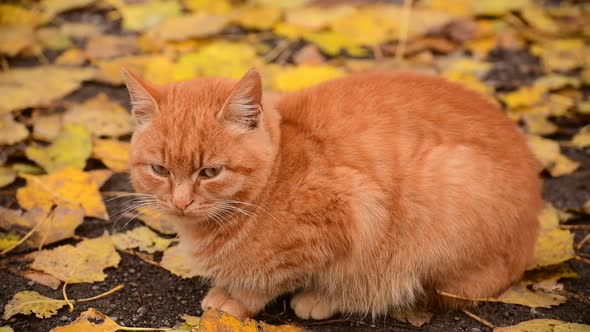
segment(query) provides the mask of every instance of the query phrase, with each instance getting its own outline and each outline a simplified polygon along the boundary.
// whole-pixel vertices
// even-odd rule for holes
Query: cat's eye
[[[164,167],[160,165],[151,165],[151,168],[154,173],[160,176],[164,176],[166,177],[170,175],[170,171]]]
[[[204,168],[200,171],[199,175],[202,177],[207,179],[212,178],[216,176],[221,172],[222,168],[223,167],[216,167],[214,168]]]

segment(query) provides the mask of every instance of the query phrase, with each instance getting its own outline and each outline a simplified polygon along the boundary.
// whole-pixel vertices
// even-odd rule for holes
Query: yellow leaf
[[[441,63],[440,65],[443,69],[442,76],[451,81],[459,83],[469,88],[483,93],[490,96],[494,89],[482,82],[481,77],[490,70],[491,64],[486,62],[473,59],[461,58],[460,59],[454,60],[448,63]]]
[[[78,66],[83,64],[86,62],[87,58],[86,54],[81,50],[77,48],[73,48],[65,51],[56,58],[55,63],[59,65],[67,65]]]
[[[12,114],[0,114],[0,145],[11,145],[19,142],[26,139],[29,133],[26,127],[22,124],[14,121]]]
[[[123,328],[107,316],[92,308],[91,308],[83,312],[82,312],[78,318],[73,322],[67,325],[53,328],[50,332],[114,332]]]
[[[59,28],[62,33],[67,36],[73,38],[84,39],[94,35],[102,34],[102,29],[98,26],[94,24],[90,23],[72,22],[66,22],[61,24]]]
[[[535,114],[524,114],[522,117],[526,125],[527,131],[528,134],[543,135],[549,135],[557,132],[559,128],[554,123],[547,119],[547,115]]]
[[[102,169],[100,170],[95,170],[87,172],[88,175],[93,183],[95,183],[98,188],[102,187],[107,180],[113,175],[113,171],[107,170]]]
[[[41,223],[40,227],[37,230],[26,242],[27,246],[32,248],[36,248],[42,245],[46,245],[72,237],[75,233],[75,229],[83,222],[84,212],[81,208],[72,209],[62,206],[57,206],[52,213],[48,215],[41,208],[34,208],[24,213],[18,210],[12,210],[0,207],[0,226],[5,229],[12,229],[19,230],[19,226],[29,230]]]
[[[590,325],[586,325],[566,322],[557,320],[547,319],[532,319],[534,320],[525,321],[520,323],[516,325],[505,327],[498,327],[494,329],[494,332],[564,332],[586,332],[590,330]]]
[[[587,126],[582,127],[578,132],[572,139],[572,144],[578,148],[582,149],[588,147],[590,147],[590,125],[585,125]]]
[[[0,328],[0,332],[14,332],[14,330],[9,326],[1,326]]]
[[[342,19],[354,13],[355,11],[354,7],[350,6],[338,6],[336,7],[325,8],[319,7],[308,7],[287,11],[285,14],[285,22],[290,25],[305,28],[306,30],[313,31],[328,27],[329,24],[339,19]]]
[[[12,183],[16,179],[17,173],[16,171],[11,168],[2,166],[0,166],[0,188],[4,187]]]
[[[479,0],[473,2],[474,14],[478,15],[487,16],[500,16],[509,13],[509,12],[521,9],[527,6],[530,2],[530,0]]]
[[[178,17],[169,18],[150,30],[147,35],[152,38],[168,41],[180,41],[192,38],[200,38],[214,35],[222,31],[229,21],[229,17],[212,14],[197,13],[194,14]]]
[[[94,35],[89,38],[86,43],[85,54],[86,58],[95,59],[113,58],[128,55],[137,51],[137,42],[135,37],[110,35]]]
[[[49,27],[44,27],[36,31],[36,37],[40,42],[42,47],[47,49],[59,51],[71,47],[73,43],[71,39],[57,28]]]
[[[11,165],[11,168],[19,174],[25,174],[38,175],[43,174],[45,173],[43,169],[35,165],[22,163],[15,163]]]
[[[540,78],[535,81],[534,86],[541,86],[548,90],[556,90],[564,88],[570,86],[575,88],[579,87],[581,83],[579,78],[557,74],[550,74]]]
[[[254,332],[260,331],[257,326],[260,324],[262,331],[272,332],[270,331],[279,332],[303,332],[304,330],[298,327],[291,325],[274,326],[263,323],[262,322],[258,323],[254,320],[246,318],[245,320],[240,320],[228,314],[215,309],[211,309],[204,313],[200,319],[198,331],[206,332],[213,331],[231,331]]]
[[[178,245],[176,246],[170,247],[164,251],[160,265],[165,269],[180,277],[185,278],[192,278],[196,276],[200,275],[200,273],[190,265],[190,257]]]
[[[550,203],[546,203],[538,218],[542,229],[544,230],[549,229],[554,229],[558,228],[560,220],[559,217],[559,211]]]
[[[149,81],[158,84],[165,84],[169,83],[174,80],[173,75],[174,66],[174,62],[169,58],[165,56],[154,56],[149,59],[146,63],[143,74],[144,78]]]
[[[590,101],[586,101],[578,104],[578,113],[583,114],[590,114]]]
[[[555,39],[542,44],[534,45],[531,48],[531,52],[541,58],[545,67],[550,70],[555,71],[567,71],[582,67],[584,67],[590,57],[590,52],[583,39]]]
[[[475,40],[469,41],[465,44],[466,48],[470,50],[477,59],[483,59],[487,58],[489,52],[494,49],[497,45],[496,39],[492,37],[486,37],[488,38],[483,38]]]
[[[153,210],[146,207],[139,207],[136,209],[140,214],[139,218],[143,221],[144,225],[145,224],[151,228],[163,234],[175,234],[176,232],[173,222],[166,218],[161,214]]]
[[[265,30],[271,29],[280,19],[282,13],[280,9],[269,7],[265,7],[261,8],[257,7],[245,7],[238,10],[233,20],[238,24],[248,29]]]
[[[99,159],[110,169],[116,172],[123,172],[127,170],[129,166],[129,156],[130,144],[127,142],[122,142],[117,140],[107,139],[95,139],[92,154],[93,157]]]
[[[46,141],[52,141],[58,136],[62,129],[62,114],[40,114],[38,111],[33,114],[33,132],[32,136],[36,139]]]
[[[319,31],[317,32],[307,32],[303,34],[304,39],[318,46],[321,50],[330,55],[339,55],[342,50],[344,50],[352,56],[366,56],[369,52],[355,39],[351,39],[344,33],[332,31]]]
[[[547,308],[565,303],[567,299],[560,295],[554,294],[550,294],[540,291],[529,290],[523,282],[521,282],[512,286],[498,297],[489,299],[489,301],[522,305],[534,308],[540,307]]]
[[[48,212],[53,205],[62,205],[74,209],[81,205],[84,209],[86,216],[94,217],[108,220],[108,216],[97,186],[90,175],[78,169],[72,168],[65,168],[47,175],[37,176],[22,174],[27,181],[27,185],[18,189],[16,196],[20,206],[27,209],[31,209],[37,206]]]
[[[286,9],[293,9],[305,6],[308,3],[312,0],[284,0],[280,1],[272,0],[250,0],[251,3],[258,5],[262,7],[268,7]]]
[[[548,90],[545,86],[534,85],[536,86],[523,87],[517,90],[500,96],[500,99],[505,103],[508,108],[514,109],[520,107],[529,106],[540,103],[543,100]]]
[[[5,305],[3,316],[3,319],[7,320],[14,315],[19,314],[29,315],[33,313],[39,318],[48,318],[56,314],[59,309],[63,307],[67,303],[63,300],[58,300],[46,297],[34,291],[22,291],[15,294],[13,298]]]
[[[557,142],[534,135],[528,135],[527,138],[529,147],[546,170],[547,169],[554,178],[574,172],[580,165],[580,163],[573,161],[561,154],[559,145]]]
[[[79,125],[69,124],[65,124],[62,132],[56,138],[50,146],[43,148],[32,146],[27,147],[25,151],[27,158],[34,161],[41,166],[48,172],[68,167],[74,167],[82,170],[86,164],[86,160],[90,155],[92,147],[90,133],[83,127]]]
[[[48,273],[61,280],[70,283],[90,283],[104,280],[107,275],[102,271],[109,267],[117,267],[120,261],[120,257],[115,249],[109,236],[105,233],[102,237],[84,240],[77,244],[75,247],[71,245],[63,245],[51,250],[43,250],[36,256],[31,266],[34,269]]]
[[[326,65],[321,65],[317,66],[308,66],[286,67],[282,68],[278,73],[276,73],[272,79],[271,86],[275,89],[281,91],[293,91],[312,86],[321,82],[339,77],[343,75],[343,73],[340,69]]]
[[[11,248],[19,242],[20,238],[17,234],[11,233],[0,233],[0,251],[2,251],[8,248]]]
[[[217,41],[203,47],[196,52],[187,54],[180,56],[178,63],[174,66],[173,73],[175,80],[191,79],[196,77],[211,76],[235,78],[240,78],[251,68],[261,64],[260,60],[257,58],[255,50],[250,44],[221,41]]]
[[[13,69],[6,71],[0,72],[0,95],[4,96],[2,104],[0,104],[0,113],[4,113],[29,107],[46,106],[56,100],[65,96],[78,88],[82,82],[91,78],[96,74],[94,68],[78,68],[51,66],[36,66],[34,67]]]
[[[157,251],[163,251],[167,249],[173,241],[173,239],[162,238],[156,233],[149,229],[148,227],[142,226],[143,227],[138,227],[124,233],[120,233],[112,235],[111,238],[116,248],[120,250],[132,249],[137,248],[148,253],[153,253]]]
[[[97,1],[95,0],[44,0],[40,3],[43,10],[44,17],[46,20],[50,20],[56,15],[62,12],[74,9],[76,9],[88,6]]]
[[[5,54],[12,57],[26,50],[32,50],[35,45],[36,41],[32,26],[0,26],[0,54]]]
[[[521,14],[526,21],[532,26],[540,31],[552,34],[558,34],[560,29],[557,23],[546,13],[544,9],[538,6],[528,6],[521,11]]]
[[[400,321],[409,323],[415,327],[420,327],[424,325],[429,322],[433,318],[433,313],[426,311],[405,311],[407,312],[392,313],[392,317]]]
[[[100,92],[96,97],[89,99],[82,103],[71,106],[64,114],[63,121],[66,123],[73,123],[82,125],[88,129],[93,134],[97,136],[102,136],[117,137],[131,133],[133,125],[131,115],[119,104],[110,100],[106,94]]]
[[[123,77],[121,73],[121,68],[125,67],[131,71],[140,75],[142,74],[147,64],[150,60],[151,56],[145,55],[139,55],[135,56],[130,56],[114,59],[110,59],[98,60],[94,62],[98,68],[98,72],[95,78],[99,81],[115,85],[123,85],[124,83]]]
[[[526,285],[532,285],[533,289],[538,288],[545,289],[550,287],[554,287],[560,279],[567,278],[580,278],[580,275],[573,270],[567,263],[563,263],[556,266],[551,266],[545,267],[531,271],[527,271],[524,278],[523,283]]]
[[[186,8],[192,11],[202,11],[210,13],[221,14],[229,13],[232,9],[232,6],[229,0],[184,0],[183,2]]]
[[[17,26],[28,25],[33,27],[37,25],[42,22],[42,18],[39,12],[35,10],[30,10],[23,7],[9,4],[0,4],[0,25],[7,26]]]
[[[539,235],[535,248],[535,256],[534,260],[528,268],[529,269],[558,264],[574,257],[575,253],[573,248],[574,242],[573,234],[569,230],[555,229],[550,229],[548,230],[543,230]]]
[[[164,20],[164,19],[180,15],[182,9],[178,1],[172,0],[155,1],[153,0],[135,4],[127,4],[123,1],[117,0],[108,0],[112,5],[116,7],[121,14],[123,21],[123,28],[128,30],[137,31],[142,31],[155,26]]]

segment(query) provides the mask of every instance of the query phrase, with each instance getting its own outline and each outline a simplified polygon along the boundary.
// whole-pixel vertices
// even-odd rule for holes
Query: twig
[[[565,229],[590,229],[590,225],[584,224],[580,225],[559,225],[560,228]]]
[[[108,291],[95,296],[89,298],[85,298],[76,300],[74,300],[75,303],[80,302],[85,302],[95,300],[109,295],[124,288],[124,284],[120,284]]]
[[[496,327],[495,325],[488,321],[474,314],[467,310],[463,309],[462,308],[462,312],[473,319],[488,327],[492,329],[495,329]]]
[[[10,247],[0,252],[0,255],[3,255],[11,251],[23,243],[34,233],[38,230],[38,229],[44,222],[46,220],[52,215],[54,210],[56,206],[54,205],[53,205],[49,213],[42,219],[26,234],[16,243]]]
[[[263,57],[263,61],[268,63],[279,56],[283,52],[287,49],[288,49],[290,45],[289,41],[285,40],[280,40],[275,47],[271,50]]]
[[[63,286],[62,288],[62,292],[64,300],[69,307],[71,313],[74,309],[74,306],[72,302],[68,299],[66,291],[67,281],[65,281]]]
[[[590,241],[590,234],[589,232],[576,246],[576,250],[581,250],[585,244],[589,241]]]
[[[401,27],[399,35],[398,47],[396,47],[396,51],[395,58],[397,62],[402,62],[403,58],[405,52],[408,34],[410,21],[411,12],[413,0],[404,0],[401,23],[400,26]]]
[[[563,296],[568,298],[572,298],[586,304],[590,304],[590,298],[563,290],[559,289],[551,289],[539,286],[540,285],[535,285],[534,284],[533,289],[542,291],[542,292],[551,294],[555,294]]]
[[[573,258],[577,260],[578,260],[587,264],[590,264],[590,259],[584,258],[578,255],[577,255]]]

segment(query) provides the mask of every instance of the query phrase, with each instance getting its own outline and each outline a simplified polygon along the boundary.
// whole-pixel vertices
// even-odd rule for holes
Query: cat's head
[[[214,219],[245,206],[259,195],[267,183],[273,166],[277,148],[278,115],[274,110],[263,108],[261,77],[257,71],[251,70],[238,82],[229,79],[207,78],[181,82],[160,86],[150,83],[124,70],[124,75],[132,103],[132,113],[137,125],[131,141],[130,179],[137,192],[151,195],[140,201],[166,214],[199,221]]]

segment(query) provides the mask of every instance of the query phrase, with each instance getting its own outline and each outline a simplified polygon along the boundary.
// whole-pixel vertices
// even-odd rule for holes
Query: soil
[[[1,323],[10,325],[17,332],[49,331],[53,327],[71,322],[83,311],[90,307],[96,308],[124,326],[159,327],[169,327],[179,320],[181,314],[201,315],[200,302],[208,288],[207,282],[198,278],[185,280],[175,276],[159,267],[151,265],[132,255],[121,253],[122,260],[118,268],[107,269],[108,278],[102,283],[68,285],[69,298],[83,298],[109,290],[119,284],[125,284],[125,289],[98,300],[78,304],[72,313],[63,307],[56,316],[45,319],[19,315]],[[316,331],[492,331],[487,327],[460,311],[436,313],[431,321],[420,329],[385,316],[374,319],[359,317],[338,317],[325,321],[306,321],[297,318],[287,304],[290,296],[286,295],[274,301],[256,318],[272,324],[293,324]],[[549,318],[579,323],[590,324],[590,306],[571,297],[566,304],[549,309],[531,309],[523,306],[491,303],[484,303],[469,311],[497,326],[505,326],[536,318]],[[583,151],[565,148],[564,152],[569,157],[582,163],[582,167],[573,174],[557,178],[546,177],[544,193],[545,198],[561,209],[580,210],[584,202],[590,199],[590,150]],[[538,60],[530,54],[496,50],[489,55],[494,67],[486,78],[500,90],[510,90],[530,82],[539,75]],[[0,269],[0,305],[4,306],[17,291],[33,290],[50,297],[62,298],[61,290],[53,290]],[[87,83],[79,90],[65,99],[76,101],[81,101],[102,92],[126,105],[128,101],[125,89],[96,83]],[[564,280],[565,291],[590,298],[590,270],[587,264],[577,261],[569,261],[570,266],[580,275],[579,279]],[[104,232],[122,228],[130,229],[140,224],[132,220],[128,225],[124,219],[118,223],[89,219],[77,229],[77,235],[88,237],[98,236]],[[66,21],[101,21],[109,33],[121,32],[118,26],[102,22],[102,16],[75,12],[60,16]],[[567,139],[589,120],[579,119],[555,119],[563,128],[560,139]],[[127,191],[131,190],[126,174],[117,174],[104,185],[102,191]],[[107,203],[111,216],[122,210],[123,202],[114,200]],[[572,224],[588,224],[590,219],[587,215],[578,214]],[[35,60],[19,60],[9,61],[11,66],[33,65]],[[590,231],[586,230],[574,230],[576,243]],[[13,197],[0,197],[0,204],[6,206],[14,203]],[[23,181],[18,181],[6,190],[15,190]],[[100,165],[100,161],[91,161],[89,170]],[[581,253],[590,254],[590,244]],[[68,243],[64,241],[55,245]]]

